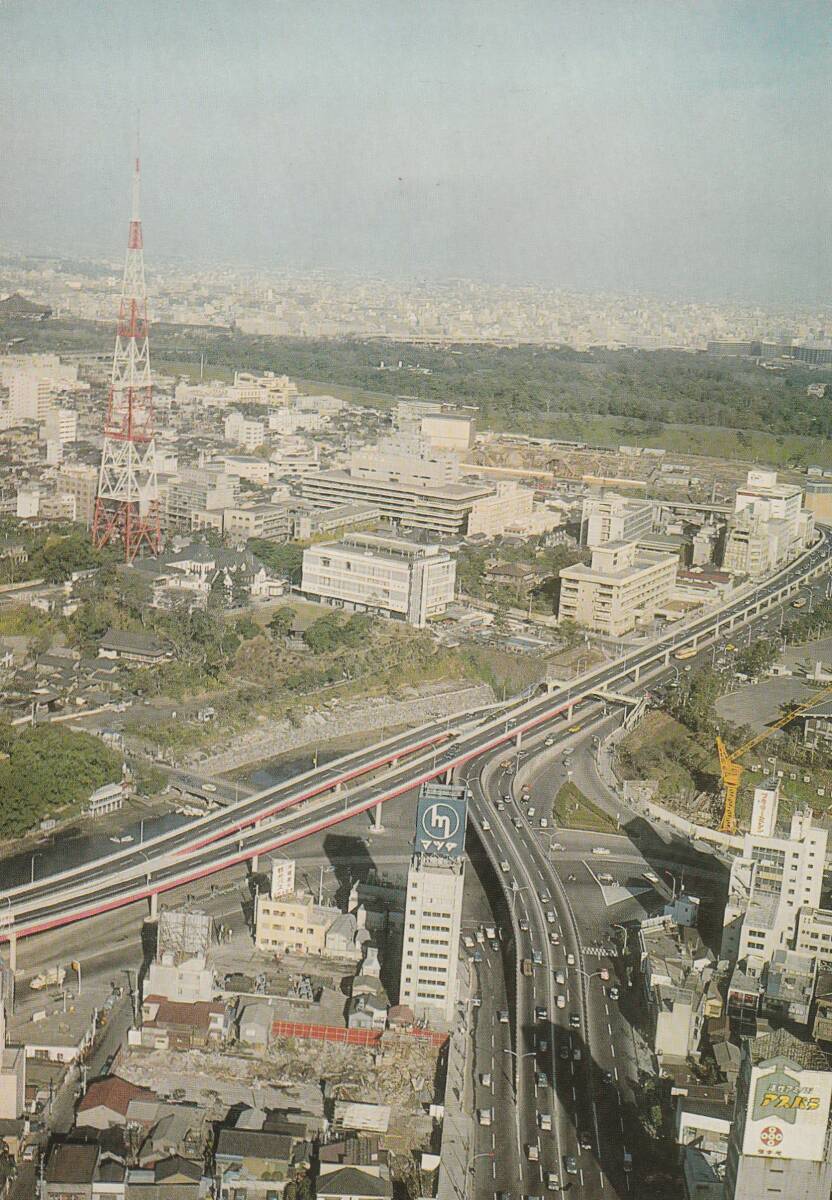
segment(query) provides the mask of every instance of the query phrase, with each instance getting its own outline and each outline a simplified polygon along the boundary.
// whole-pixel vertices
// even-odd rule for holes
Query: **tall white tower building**
[[[418,803],[415,848],[408,875],[399,1002],[412,1008],[417,1018],[449,1025],[453,1022],[456,1008],[458,955],[464,884],[464,849],[468,790],[463,786],[429,783],[422,786]]]

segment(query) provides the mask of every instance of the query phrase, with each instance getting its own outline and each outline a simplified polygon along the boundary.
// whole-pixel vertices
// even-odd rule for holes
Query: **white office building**
[[[569,619],[587,628],[611,637],[619,637],[633,630],[638,622],[650,620],[670,601],[675,585],[679,560],[677,555],[656,555],[640,552],[635,543],[610,542],[593,549],[591,565],[580,563],[560,571],[561,588],[558,612],[559,620]]]
[[[613,493],[600,496],[588,496],[583,500],[581,520],[581,544],[592,548],[612,542],[637,542],[653,531],[654,507],[650,501],[629,498]]]
[[[813,825],[810,809],[793,812],[788,832],[778,829],[779,784],[765,784],[755,789],[750,831],[744,835],[742,854],[732,862],[720,957],[733,961],[757,958],[768,963],[777,949],[792,947],[802,909],[817,910],[820,905],[828,831]],[[805,930],[808,939],[810,927],[808,921]]]
[[[80,384],[77,377],[78,365],[62,363],[56,354],[38,355],[16,355],[0,356],[0,385],[9,388],[9,414],[13,424],[26,420],[42,422],[46,417],[48,410],[60,392],[67,390],[88,390],[89,384]]]
[[[224,434],[225,440],[237,446],[244,448],[247,452],[251,453],[264,443],[266,436],[265,426],[263,422],[249,419],[239,412],[233,411],[224,420]]]
[[[417,627],[423,627],[430,618],[440,615],[454,598],[456,563],[454,558],[438,545],[426,545],[383,533],[350,533],[337,542],[315,544],[304,550],[301,589],[310,599],[355,611],[369,612],[405,621]]]
[[[417,812],[417,826],[415,850],[408,873],[399,1003],[410,1007],[417,1018],[447,1026],[453,1023],[456,1011],[458,959],[464,883],[464,844],[467,798],[466,787],[428,783],[421,788]]]
[[[748,472],[746,484],[738,489],[735,498],[735,511],[728,523],[723,560],[724,569],[736,574],[745,574],[753,578],[762,576],[791,560],[809,544],[814,534],[814,514],[803,506],[803,491],[798,485],[777,483],[777,472],[755,469]]]
[[[290,405],[298,398],[298,386],[287,376],[267,372],[260,376],[245,372],[235,372],[234,384],[229,390],[231,401],[236,404],[256,404],[272,406]]]
[[[76,411],[62,407],[52,407],[47,410],[44,425],[44,437],[47,442],[56,442],[62,446],[77,441],[78,415]]]

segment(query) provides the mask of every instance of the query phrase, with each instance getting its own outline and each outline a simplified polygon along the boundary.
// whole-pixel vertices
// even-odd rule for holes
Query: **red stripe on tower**
[[[140,553],[159,554],[161,540],[153,422],[153,411],[142,230],[139,211],[140,185],[140,163],[137,155],[133,178],[132,209],[107,408],[104,426],[104,440],[92,532],[93,543],[99,548],[115,540],[122,544],[126,561],[131,563]]]

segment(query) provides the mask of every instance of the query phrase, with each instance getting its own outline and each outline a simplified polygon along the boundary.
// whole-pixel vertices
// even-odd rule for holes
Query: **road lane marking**
[[[612,1057],[615,1057],[615,1050],[614,1045],[611,1044],[610,1048]]]
[[[608,1032],[612,1037],[612,1032],[611,1025],[609,1022],[607,1028],[608,1028]]]

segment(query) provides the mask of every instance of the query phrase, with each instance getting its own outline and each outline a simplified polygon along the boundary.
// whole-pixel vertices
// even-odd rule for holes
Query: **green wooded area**
[[[0,722],[0,755],[9,756],[0,762],[0,837],[21,836],[47,815],[53,815],[65,805],[85,802],[94,790],[106,783],[117,781],[121,775],[121,759],[99,739],[89,734],[67,730],[55,725],[26,726],[17,730],[6,722]]]
[[[637,425],[641,438],[657,435],[666,424],[699,425],[786,435],[832,437],[832,409],[826,399],[805,395],[809,382],[832,382],[832,370],[810,370],[796,363],[781,372],[764,371],[749,359],[717,359],[702,353],[594,349],[583,353],[566,348],[470,346],[430,347],[380,340],[283,338],[248,335],[205,327],[158,325],[153,330],[154,360],[160,370],[167,364],[196,375],[203,354],[207,376],[230,377],[234,369],[283,371],[296,378],[346,390],[357,399],[380,402],[404,395],[478,406],[481,426],[542,435],[564,436],[560,427],[567,416],[611,417],[623,422]],[[24,336],[26,350],[111,350],[111,330],[106,324],[52,319],[36,325],[25,322],[0,321],[0,336]],[[380,361],[418,365],[431,373],[377,370]]]

